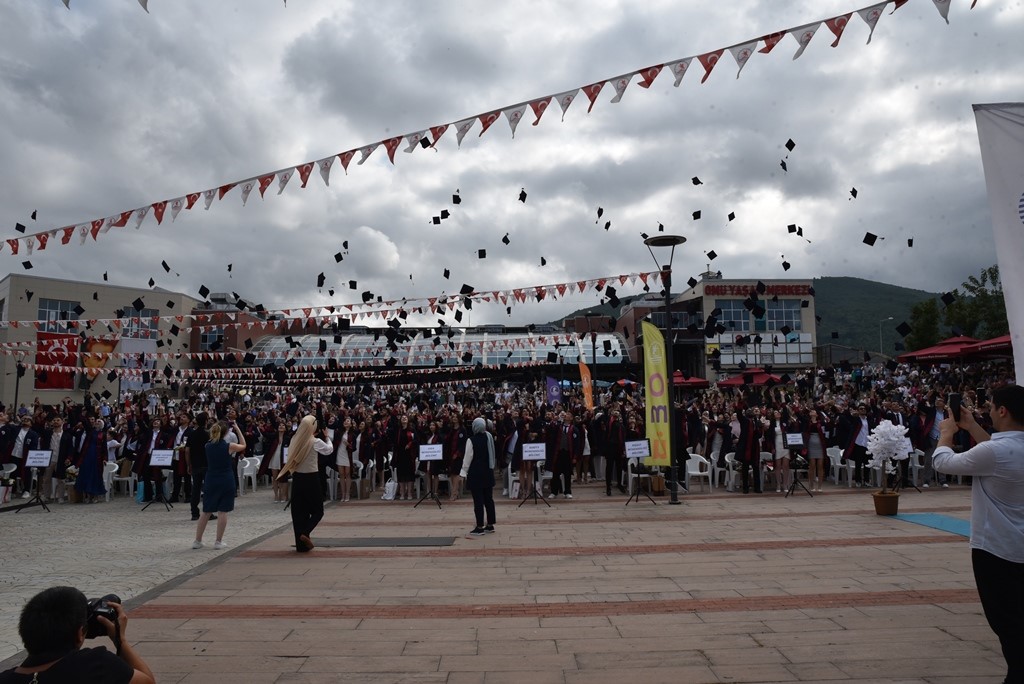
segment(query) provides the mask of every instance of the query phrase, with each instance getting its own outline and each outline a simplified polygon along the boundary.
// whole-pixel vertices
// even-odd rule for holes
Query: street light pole
[[[883,345],[882,338],[882,325],[884,322],[893,320],[892,315],[886,318],[879,321],[879,351],[880,355],[884,355]]]
[[[660,270],[664,288],[666,321],[665,328],[665,346],[668,395],[668,420],[669,424],[668,439],[668,449],[670,460],[670,505],[679,505],[678,492],[679,485],[678,470],[678,460],[676,452],[676,426],[675,403],[672,394],[674,383],[673,340],[674,336],[671,306],[671,275],[675,246],[685,243],[686,237],[672,235],[659,235],[643,240]],[[655,256],[652,247],[671,247],[668,264],[661,266]]]

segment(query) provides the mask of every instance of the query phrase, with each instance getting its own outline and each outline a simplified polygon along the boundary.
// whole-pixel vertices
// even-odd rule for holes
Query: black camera
[[[106,627],[97,618],[103,617],[116,624],[117,620],[117,613],[115,608],[110,603],[121,603],[121,599],[117,595],[109,594],[101,598],[89,599],[87,605],[87,627],[86,638],[95,638],[107,635]]]

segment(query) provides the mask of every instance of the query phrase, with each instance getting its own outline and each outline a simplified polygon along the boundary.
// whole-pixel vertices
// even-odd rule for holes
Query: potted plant
[[[880,468],[882,490],[873,494],[875,508],[878,515],[897,515],[899,493],[887,489],[888,476],[897,471],[893,461],[906,460],[909,456],[907,427],[896,425],[888,420],[882,420],[872,431],[868,439],[867,452],[872,456],[868,466]]]

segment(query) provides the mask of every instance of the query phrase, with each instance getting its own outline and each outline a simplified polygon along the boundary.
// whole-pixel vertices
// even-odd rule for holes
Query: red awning
[[[780,377],[766,372],[763,368],[747,368],[737,375],[718,382],[718,387],[739,387],[745,384],[760,386],[771,384],[779,384],[782,382]]]
[[[990,354],[995,355],[1012,355],[1012,342],[1010,334],[1006,334],[998,337],[968,345],[963,348],[961,352],[965,355]]]
[[[930,347],[900,355],[897,361],[904,362],[911,361],[915,362],[926,361],[944,361],[956,359],[964,355],[964,349],[978,343],[977,339],[965,336],[958,336],[950,338]]]
[[[708,380],[698,377],[693,376],[689,378],[684,378],[682,372],[677,370],[673,374],[673,386],[688,389],[702,389],[710,387]]]

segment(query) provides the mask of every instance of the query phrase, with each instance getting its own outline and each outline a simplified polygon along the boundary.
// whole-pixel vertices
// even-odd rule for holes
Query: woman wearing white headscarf
[[[476,536],[493,533],[496,515],[493,494],[495,483],[494,473],[495,463],[495,449],[493,436],[486,430],[486,421],[481,417],[477,417],[472,424],[473,434],[467,442],[461,473],[472,493],[476,526],[469,534]],[[483,517],[486,510],[486,525]]]
[[[333,453],[333,445],[325,430],[318,429],[316,417],[312,415],[306,415],[301,421],[288,447],[287,459],[277,476],[278,480],[285,478],[289,473],[293,473],[291,491],[291,514],[297,552],[307,552],[315,548],[310,536],[323,516],[323,496],[318,473],[318,460],[314,453],[325,455]]]

